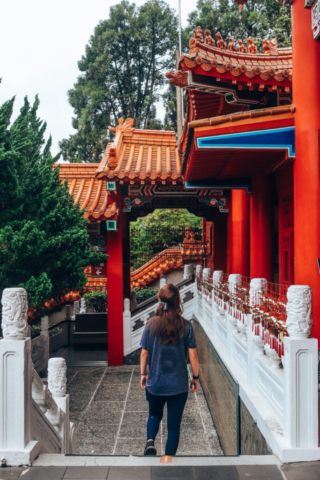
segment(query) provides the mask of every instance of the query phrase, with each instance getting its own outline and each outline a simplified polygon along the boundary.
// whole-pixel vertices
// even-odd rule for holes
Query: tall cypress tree
[[[47,300],[59,298],[69,291],[83,288],[87,280],[83,270],[87,265],[100,263],[105,260],[106,256],[92,251],[88,242],[87,223],[78,205],[74,205],[72,195],[69,194],[66,183],[62,186],[59,176],[59,168],[53,169],[53,163],[58,159],[50,154],[51,138],[45,143],[44,136],[47,124],[37,117],[39,102],[37,96],[32,107],[26,99],[18,117],[10,128],[10,121],[14,99],[7,102],[0,108],[0,272],[0,296],[4,288],[20,286],[27,290],[29,305],[41,310]]]

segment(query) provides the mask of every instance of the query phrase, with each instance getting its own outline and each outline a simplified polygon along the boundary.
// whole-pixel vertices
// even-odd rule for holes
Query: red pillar
[[[117,231],[107,231],[107,253],[109,256],[107,263],[107,277],[108,299],[108,365],[113,366],[124,365],[123,336],[123,253],[122,230],[121,193],[112,196],[111,202],[116,201],[119,208],[119,213],[117,221]]]
[[[252,191],[250,203],[250,278],[266,278],[268,281],[273,282],[273,189],[269,178],[262,176],[252,177]]]
[[[228,223],[228,219],[229,215],[225,213],[220,213],[218,209],[214,208],[212,213],[213,221],[213,270],[220,270],[227,273],[227,251]]]
[[[250,275],[250,197],[246,194],[244,190],[232,190],[231,192],[230,231],[231,238],[230,241],[230,264],[229,262],[230,273],[237,273],[247,277]]]
[[[293,103],[296,107],[295,120],[295,132],[296,158],[294,164],[294,249],[295,265],[294,278],[295,284],[310,285],[313,290],[313,298],[312,313],[314,324],[312,335],[320,340],[320,278],[317,261],[320,257],[320,151],[319,143],[320,135],[320,93],[319,89],[320,71],[320,43],[313,39],[311,27],[311,15],[309,9],[304,9],[304,0],[295,0],[292,6],[292,18],[293,76]],[[305,69],[300,67],[305,64]]]

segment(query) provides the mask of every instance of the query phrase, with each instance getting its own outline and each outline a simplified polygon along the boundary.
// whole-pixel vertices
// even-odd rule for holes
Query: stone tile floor
[[[140,386],[140,371],[139,366],[107,367],[79,367],[75,366],[67,368],[67,391],[70,395],[70,418],[77,426],[77,455],[142,455],[146,440],[146,426],[148,415],[148,404],[145,397],[145,393]],[[201,389],[195,394],[190,394],[185,409],[181,427],[181,434],[179,448],[177,454],[182,456],[213,455],[223,455],[210,413],[203,393]],[[164,454],[167,432],[165,411],[164,419],[161,423],[160,430],[156,440],[156,446],[159,456]]]
[[[83,466],[79,467],[33,467],[26,469],[14,469],[8,468],[0,469],[0,480],[6,480],[10,479],[15,480],[21,479],[26,480],[138,480],[163,480],[167,479],[174,480],[251,480],[319,480],[320,476],[320,462],[311,462],[278,466],[276,465],[262,465],[196,466],[176,467],[167,465],[156,467],[145,466],[141,467],[87,467]]]

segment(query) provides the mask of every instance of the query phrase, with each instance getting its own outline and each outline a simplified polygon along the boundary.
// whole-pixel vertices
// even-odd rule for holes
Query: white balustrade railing
[[[17,465],[30,464],[41,453],[75,453],[75,430],[73,425],[69,420],[69,397],[66,393],[66,367],[65,360],[61,358],[50,359],[48,365],[48,387],[44,384],[34,367],[31,357],[31,340],[27,335],[28,330],[27,317],[28,308],[26,291],[21,288],[4,289],[2,297],[2,322],[3,338],[0,343],[0,456],[4,465]],[[47,331],[47,321],[45,317],[41,322],[43,332]]]
[[[287,293],[287,304],[282,302],[277,306],[276,301],[266,297],[268,282],[264,279],[253,279],[244,287],[244,279],[239,275],[230,275],[228,279],[220,270],[212,273],[207,269],[203,270],[199,267],[196,274],[197,290],[196,315],[213,345],[240,385],[240,396],[248,408],[273,451],[285,462],[320,459],[320,450],[318,446],[318,383],[317,379],[318,361],[318,341],[310,337],[312,325],[311,312],[311,288],[307,286],[290,286]],[[286,311],[286,323],[281,316],[281,311]]]
[[[131,315],[130,306],[130,300],[125,298],[124,303],[123,323],[124,333],[124,356],[132,353],[140,348],[140,343],[143,331],[149,318],[155,316],[157,304],[153,304],[136,314]],[[195,305],[196,299],[196,283],[192,281],[192,283],[185,285],[180,288],[180,293],[183,309],[183,315],[185,319],[190,320],[196,309]],[[184,271],[186,280],[192,276],[192,267],[188,266]],[[162,287],[166,279],[162,277]]]

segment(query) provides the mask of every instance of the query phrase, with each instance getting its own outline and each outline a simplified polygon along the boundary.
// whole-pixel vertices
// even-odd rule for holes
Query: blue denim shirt
[[[193,326],[189,321],[185,320],[185,336],[180,338],[177,345],[173,345],[160,343],[160,339],[152,334],[151,325],[153,318],[146,324],[140,344],[142,348],[148,351],[148,355],[149,371],[146,388],[152,395],[167,396],[175,395],[189,391],[189,382],[187,366],[188,348],[196,348],[196,341]]]

